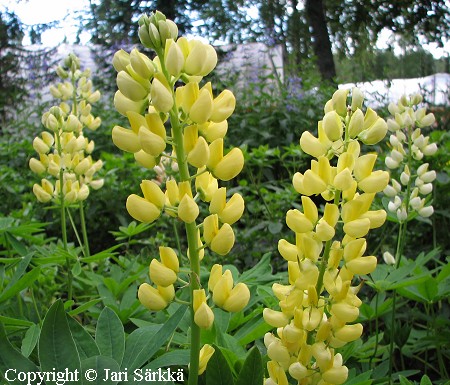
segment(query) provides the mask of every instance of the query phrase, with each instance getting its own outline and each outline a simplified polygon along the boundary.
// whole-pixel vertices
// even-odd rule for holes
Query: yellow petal
[[[268,323],[270,326],[278,328],[279,327],[284,327],[289,323],[290,319],[283,313],[282,312],[273,310],[269,308],[265,308],[263,311],[263,317],[266,323]]]
[[[144,283],[140,285],[138,292],[138,297],[143,306],[150,310],[156,311],[161,310],[167,307],[168,303],[161,295],[157,289],[147,283]]]
[[[138,135],[134,131],[119,126],[115,126],[112,131],[112,139],[114,144],[120,149],[127,152],[135,153],[141,150],[141,146]]]
[[[238,175],[241,171],[243,167],[244,163],[244,157],[242,152],[240,148],[233,148],[212,170],[214,175],[220,180],[227,181],[233,178]]]
[[[343,227],[344,232],[348,235],[354,238],[358,238],[363,237],[367,234],[370,228],[370,220],[367,218],[360,218],[362,219],[358,219],[345,223]]]
[[[231,249],[234,245],[235,239],[234,233],[230,225],[226,223],[224,223],[211,242],[210,247],[213,251],[220,255],[224,255],[228,254]]]
[[[321,156],[325,155],[327,149],[325,145],[322,143],[308,131],[304,131],[300,139],[300,145],[303,151],[308,154],[317,158]]]
[[[214,354],[215,350],[211,345],[205,344],[201,349],[199,355],[199,370],[198,375],[200,375],[206,370],[207,364],[209,360],[212,356]]]
[[[239,283],[231,290],[230,294],[223,305],[223,309],[230,312],[238,312],[243,310],[247,305],[249,301],[250,297],[250,292],[247,286],[243,283]]]
[[[214,319],[214,314],[211,309],[207,304],[206,302],[203,302],[195,312],[194,315],[194,322],[202,329],[209,329],[213,325]]]
[[[214,99],[213,104],[212,113],[210,117],[210,121],[218,123],[227,119],[233,113],[236,104],[236,100],[232,92],[228,90],[224,90]]]
[[[158,185],[154,182],[149,180],[143,180],[141,184],[140,185],[142,191],[145,199],[154,204],[160,209],[162,209],[165,203],[165,196]]]
[[[179,260],[175,252],[172,248],[160,246],[159,248],[159,252],[161,260],[161,261],[165,266],[169,268],[175,272],[179,272]]]
[[[357,274],[362,275],[371,273],[375,270],[377,263],[377,258],[374,256],[365,256],[367,257],[362,257],[356,258],[350,261],[346,262],[346,266],[348,270],[354,274]]]
[[[133,194],[127,198],[126,205],[127,210],[132,217],[137,220],[141,222],[150,223],[158,218],[161,212],[156,205],[137,195]]]
[[[214,287],[213,296],[213,301],[217,306],[222,307],[229,296],[231,292],[233,284],[233,279],[230,270],[226,270],[222,276],[217,282]]]
[[[152,259],[149,269],[150,274],[150,278],[155,284],[159,286],[166,287],[173,284],[177,279],[177,274],[171,269],[167,267],[156,259]]]
[[[178,207],[178,216],[183,222],[187,223],[191,223],[195,221],[199,214],[199,210],[198,206],[192,197],[191,197],[187,194],[185,194],[181,200]]]
[[[166,143],[164,139],[159,136],[160,135],[155,134],[146,128],[142,126],[139,130],[139,135],[138,133],[139,140],[141,147],[144,151],[152,156],[157,157],[164,151],[166,147]]]
[[[172,94],[161,82],[161,81],[154,77],[151,88],[151,98],[152,104],[155,108],[157,110],[161,112],[168,112],[172,108],[173,104],[173,99]]]
[[[195,123],[202,124],[206,122],[210,117],[213,110],[213,102],[212,97],[208,89],[202,88],[199,93],[198,97],[191,107],[190,109],[189,116]]]
[[[331,111],[326,113],[323,119],[323,123],[322,124],[325,132],[327,136],[330,140],[335,141],[341,138],[343,133],[343,124],[341,119],[336,111]]]
[[[226,204],[223,210],[219,214],[219,218],[223,223],[227,223],[231,225],[240,219],[243,213],[245,204],[243,199],[241,195],[237,193],[235,193]]]
[[[125,71],[120,71],[117,76],[117,85],[120,92],[127,98],[131,100],[136,102],[140,101],[144,99],[148,96],[148,90],[146,90],[144,86],[134,79]]]
[[[376,193],[381,191],[385,189],[389,182],[390,177],[387,171],[378,170],[373,172],[367,177],[362,180],[357,184],[359,188],[366,193]]]

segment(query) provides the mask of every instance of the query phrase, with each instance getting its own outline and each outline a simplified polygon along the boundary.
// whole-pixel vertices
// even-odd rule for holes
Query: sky
[[[43,33],[42,38],[42,43],[46,46],[52,47],[62,43],[66,37],[68,43],[75,42],[78,25],[76,18],[77,14],[84,9],[88,9],[89,5],[89,0],[44,0],[33,0],[23,1],[18,4],[13,0],[0,0],[0,10],[7,8],[15,12],[24,24],[29,25],[44,23],[61,20],[60,27],[49,30]],[[436,44],[424,44],[423,47],[432,53],[435,58],[446,57],[450,56],[450,41],[448,41],[443,48],[438,48]],[[386,31],[380,34],[378,44],[378,48],[386,48],[390,37],[390,32]],[[85,33],[80,36],[81,43],[84,44],[89,40],[89,35]],[[23,44],[28,45],[30,40],[25,40]],[[396,53],[400,54],[401,50],[398,48]]]
[[[89,0],[33,0],[23,1],[18,4],[13,0],[0,0],[0,10],[8,9],[15,12],[22,22],[27,25],[42,24],[61,20],[60,27],[49,30],[43,33],[42,38],[42,43],[47,46],[55,46],[62,42],[66,36],[68,44],[75,41],[78,28],[78,23],[76,20],[77,13],[89,7]],[[89,34],[82,34],[80,37],[82,43],[86,43],[89,39]],[[24,40],[25,45],[29,44],[29,40]]]

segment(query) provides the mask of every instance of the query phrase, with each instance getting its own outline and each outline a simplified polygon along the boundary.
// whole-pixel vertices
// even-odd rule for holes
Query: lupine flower
[[[216,290],[211,283],[206,292],[199,281],[201,261],[207,249],[214,255],[227,255],[231,250],[236,240],[232,226],[243,215],[244,200],[238,192],[227,198],[227,188],[219,186],[219,180],[228,181],[240,173],[244,164],[244,156],[240,148],[224,149],[224,138],[228,128],[227,120],[234,111],[236,101],[232,92],[226,89],[216,96],[211,83],[202,84],[202,79],[214,69],[217,63],[217,55],[213,46],[194,39],[178,38],[178,27],[158,11],[148,16],[144,14],[139,20],[139,36],[142,44],[157,53],[153,61],[135,48],[129,54],[123,50],[116,52],[113,59],[113,65],[117,72],[117,91],[114,98],[116,109],[129,120],[128,127],[115,126],[112,131],[112,140],[121,150],[133,153],[137,162],[147,168],[154,168],[158,176],[154,181],[143,181],[141,185],[143,197],[132,193],[127,200],[126,207],[131,216],[140,222],[153,222],[163,213],[184,224],[187,234],[188,248],[185,252],[190,264],[191,315],[194,322],[192,328],[209,329],[214,321],[213,306],[218,306],[227,311],[234,312],[243,310],[250,299],[250,291],[244,283],[234,283],[229,270],[224,273],[216,267],[211,271],[210,283],[218,279]],[[155,286],[144,282],[140,287],[138,295],[141,302],[147,309],[156,311],[166,308],[172,300],[177,300],[175,287],[178,277],[180,261],[172,248],[164,247],[160,251],[161,260],[153,259],[149,266],[150,279]],[[199,374],[203,373],[214,349],[206,344],[199,353]],[[170,175],[164,171],[168,162],[173,162],[176,166]],[[209,205],[209,215],[203,217],[204,210],[199,210],[202,202]],[[36,144],[46,149],[45,139]],[[33,167],[39,172],[40,166],[33,161]],[[54,125],[54,119],[49,119],[48,124]]]
[[[87,139],[82,132],[85,127],[91,130],[96,130],[101,123],[101,119],[92,115],[90,103],[94,103],[100,99],[99,90],[94,92],[89,69],[81,72],[79,59],[71,53],[64,61],[65,69],[59,66],[56,71],[60,77],[66,81],[50,87],[51,94],[62,101],[61,105],[52,107],[42,115],[42,123],[48,131],[44,131],[33,140],[33,147],[39,155],[39,159],[31,157],[29,164],[31,170],[40,175],[46,174],[60,180],[52,183],[46,179],[41,180],[41,185],[34,184],[33,191],[40,202],[46,202],[60,199],[61,188],[68,203],[75,203],[87,199],[89,192],[89,188],[98,189],[103,186],[103,179],[94,179],[94,174],[100,170],[103,164],[100,160],[95,162],[90,155],[94,149],[94,142]]]
[[[391,103],[388,108],[394,117],[387,120],[388,128],[391,133],[389,142],[391,151],[385,160],[385,164],[391,171],[391,181],[392,185],[388,185],[384,190],[385,195],[389,197],[388,210],[396,215],[398,221],[403,222],[411,219],[410,214],[416,214],[426,219],[434,213],[429,197],[433,187],[432,183],[436,177],[436,172],[429,169],[429,164],[423,162],[424,156],[434,155],[437,150],[437,145],[430,142],[430,138],[423,135],[421,129],[434,123],[435,119],[432,113],[426,114],[426,109],[417,107],[423,99],[419,93],[408,98],[404,96],[397,104]]]
[[[293,185],[296,191],[301,194],[302,208],[289,210],[286,215],[286,224],[295,234],[295,245],[282,238],[277,245],[281,255],[288,263],[288,285],[275,283],[272,289],[279,302],[279,310],[266,308],[263,312],[265,322],[277,329],[275,334],[267,333],[264,340],[270,360],[267,365],[269,376],[265,381],[265,385],[288,384],[287,373],[301,384],[344,384],[349,373],[340,354],[334,350],[359,338],[362,333],[362,325],[355,322],[359,314],[360,301],[357,296],[360,286],[351,286],[354,276],[368,274],[374,271],[378,259],[374,256],[366,256],[366,236],[370,230],[382,226],[386,218],[385,210],[370,210],[376,192],[380,192],[388,185],[389,175],[386,171],[373,170],[377,155],[373,153],[362,155],[359,141],[369,145],[379,142],[386,135],[387,123],[372,110],[362,111],[362,94],[356,87],[352,92],[351,106],[347,105],[348,90],[338,90],[324,108],[325,116],[318,126],[318,138],[307,132],[302,133],[300,144],[303,151],[315,157],[311,162],[311,167],[303,173],[297,172],[293,178]],[[322,211],[311,197],[319,194],[324,201]],[[340,241],[335,239],[341,222],[344,236]]]

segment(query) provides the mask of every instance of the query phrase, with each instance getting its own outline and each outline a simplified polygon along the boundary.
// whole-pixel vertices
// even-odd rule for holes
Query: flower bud
[[[361,109],[362,109],[362,107],[364,99],[364,95],[360,89],[356,87],[352,88],[352,96],[351,109],[353,112],[357,110],[358,108]]]
[[[178,44],[175,43],[173,39],[166,40],[165,55],[165,64],[168,71],[170,75],[177,77],[179,76],[184,66],[184,56]]]
[[[333,107],[334,109],[340,116],[345,117],[347,113],[347,97],[349,90],[347,89],[340,89],[336,91],[335,91],[332,97]]]
[[[155,109],[161,112],[168,112],[172,108],[173,104],[173,100],[172,93],[168,89],[161,81],[156,78],[152,81],[151,94],[150,92],[152,104],[155,108]]]
[[[333,110],[325,114],[323,120],[322,125],[327,136],[331,141],[335,141],[341,138],[343,133],[343,124],[340,117],[337,112]]]
[[[434,212],[434,210],[432,206],[427,206],[418,210],[418,214],[422,217],[427,218],[431,216]]]
[[[194,322],[202,329],[210,329],[213,324],[214,320],[214,314],[211,309],[207,304],[206,302],[203,302],[194,313]]]
[[[134,101],[124,96],[121,91],[117,91],[114,96],[114,103],[115,107],[119,113],[125,116],[127,115],[127,112],[132,111],[138,113],[142,113],[148,103],[149,102],[145,99],[137,101]]]
[[[178,207],[178,216],[183,222],[187,223],[191,223],[195,221],[199,214],[199,210],[198,206],[192,197],[187,194],[185,194],[181,200]]]
[[[350,137],[353,138],[357,137],[363,130],[364,128],[364,116],[363,112],[359,109],[357,109],[352,115],[349,123],[348,132]]]
[[[130,53],[129,58],[129,62],[132,68],[141,78],[146,79],[150,79],[154,75],[155,71],[154,65],[152,61],[145,55],[141,53],[134,47]]]
[[[388,265],[395,265],[396,263],[394,256],[388,251],[387,251],[383,253],[383,258],[384,262]]]
[[[147,98],[149,92],[144,86],[133,78],[125,71],[120,71],[117,76],[117,85],[121,93],[127,98],[133,101],[137,102]]]

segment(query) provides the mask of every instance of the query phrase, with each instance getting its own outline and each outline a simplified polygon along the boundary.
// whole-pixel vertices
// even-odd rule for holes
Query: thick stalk
[[[65,200],[63,188],[64,172],[62,166],[59,171],[60,198],[60,210],[61,224],[61,228],[63,243],[64,250],[68,252],[67,239],[66,219],[65,212]],[[66,256],[67,280],[67,298],[69,301],[72,300],[72,274],[69,257]],[[62,157],[62,152],[61,139],[58,131],[56,135],[56,139],[58,151],[59,156]]]
[[[191,223],[185,223],[185,227],[187,236],[191,274],[190,281],[190,295],[191,299],[190,303],[191,319],[191,338],[190,361],[190,367],[188,385],[196,385],[198,381],[199,358],[200,346],[200,329],[194,321],[193,296],[194,290],[199,289],[200,266],[198,244],[198,232],[195,221]],[[176,106],[175,105],[170,114],[171,123],[173,132],[173,138],[176,150],[180,176],[181,181],[190,181],[190,176],[183,145],[182,129],[179,122]]]
[[[195,221],[189,223],[185,223],[185,228],[187,237],[190,267],[190,310],[191,318],[190,341],[190,361],[188,385],[197,385],[198,381],[199,360],[200,346],[200,329],[194,321],[193,297],[194,291],[200,288],[200,265],[198,241],[198,229]],[[169,114],[172,128],[173,144],[175,148],[179,171],[180,181],[191,181],[188,164],[183,145],[183,133],[179,118],[178,111],[174,93],[173,96],[173,106]],[[161,69],[169,84],[173,87],[175,82],[166,69],[164,57],[164,51],[161,49],[154,49],[160,59]]]
[[[326,242],[323,254],[318,277],[316,288],[317,295],[320,296],[321,291],[322,289],[324,273],[325,273],[328,262],[330,252],[332,243],[332,239]],[[340,190],[335,192],[334,203],[337,206],[339,206],[341,194]]]
[[[395,257],[396,264],[395,265],[395,269],[399,268],[404,249],[406,237],[408,217],[409,213],[409,203],[410,199],[412,178],[410,178],[407,184],[406,194],[404,200],[407,217],[404,221],[400,223]],[[389,384],[392,385],[393,364],[394,358],[393,354],[394,346],[394,333],[395,325],[396,305],[397,293],[394,288],[393,295],[392,312],[390,330],[390,336],[389,355],[390,359],[389,364]],[[408,149],[408,153],[407,164],[410,171],[412,164],[412,127],[407,127]]]

